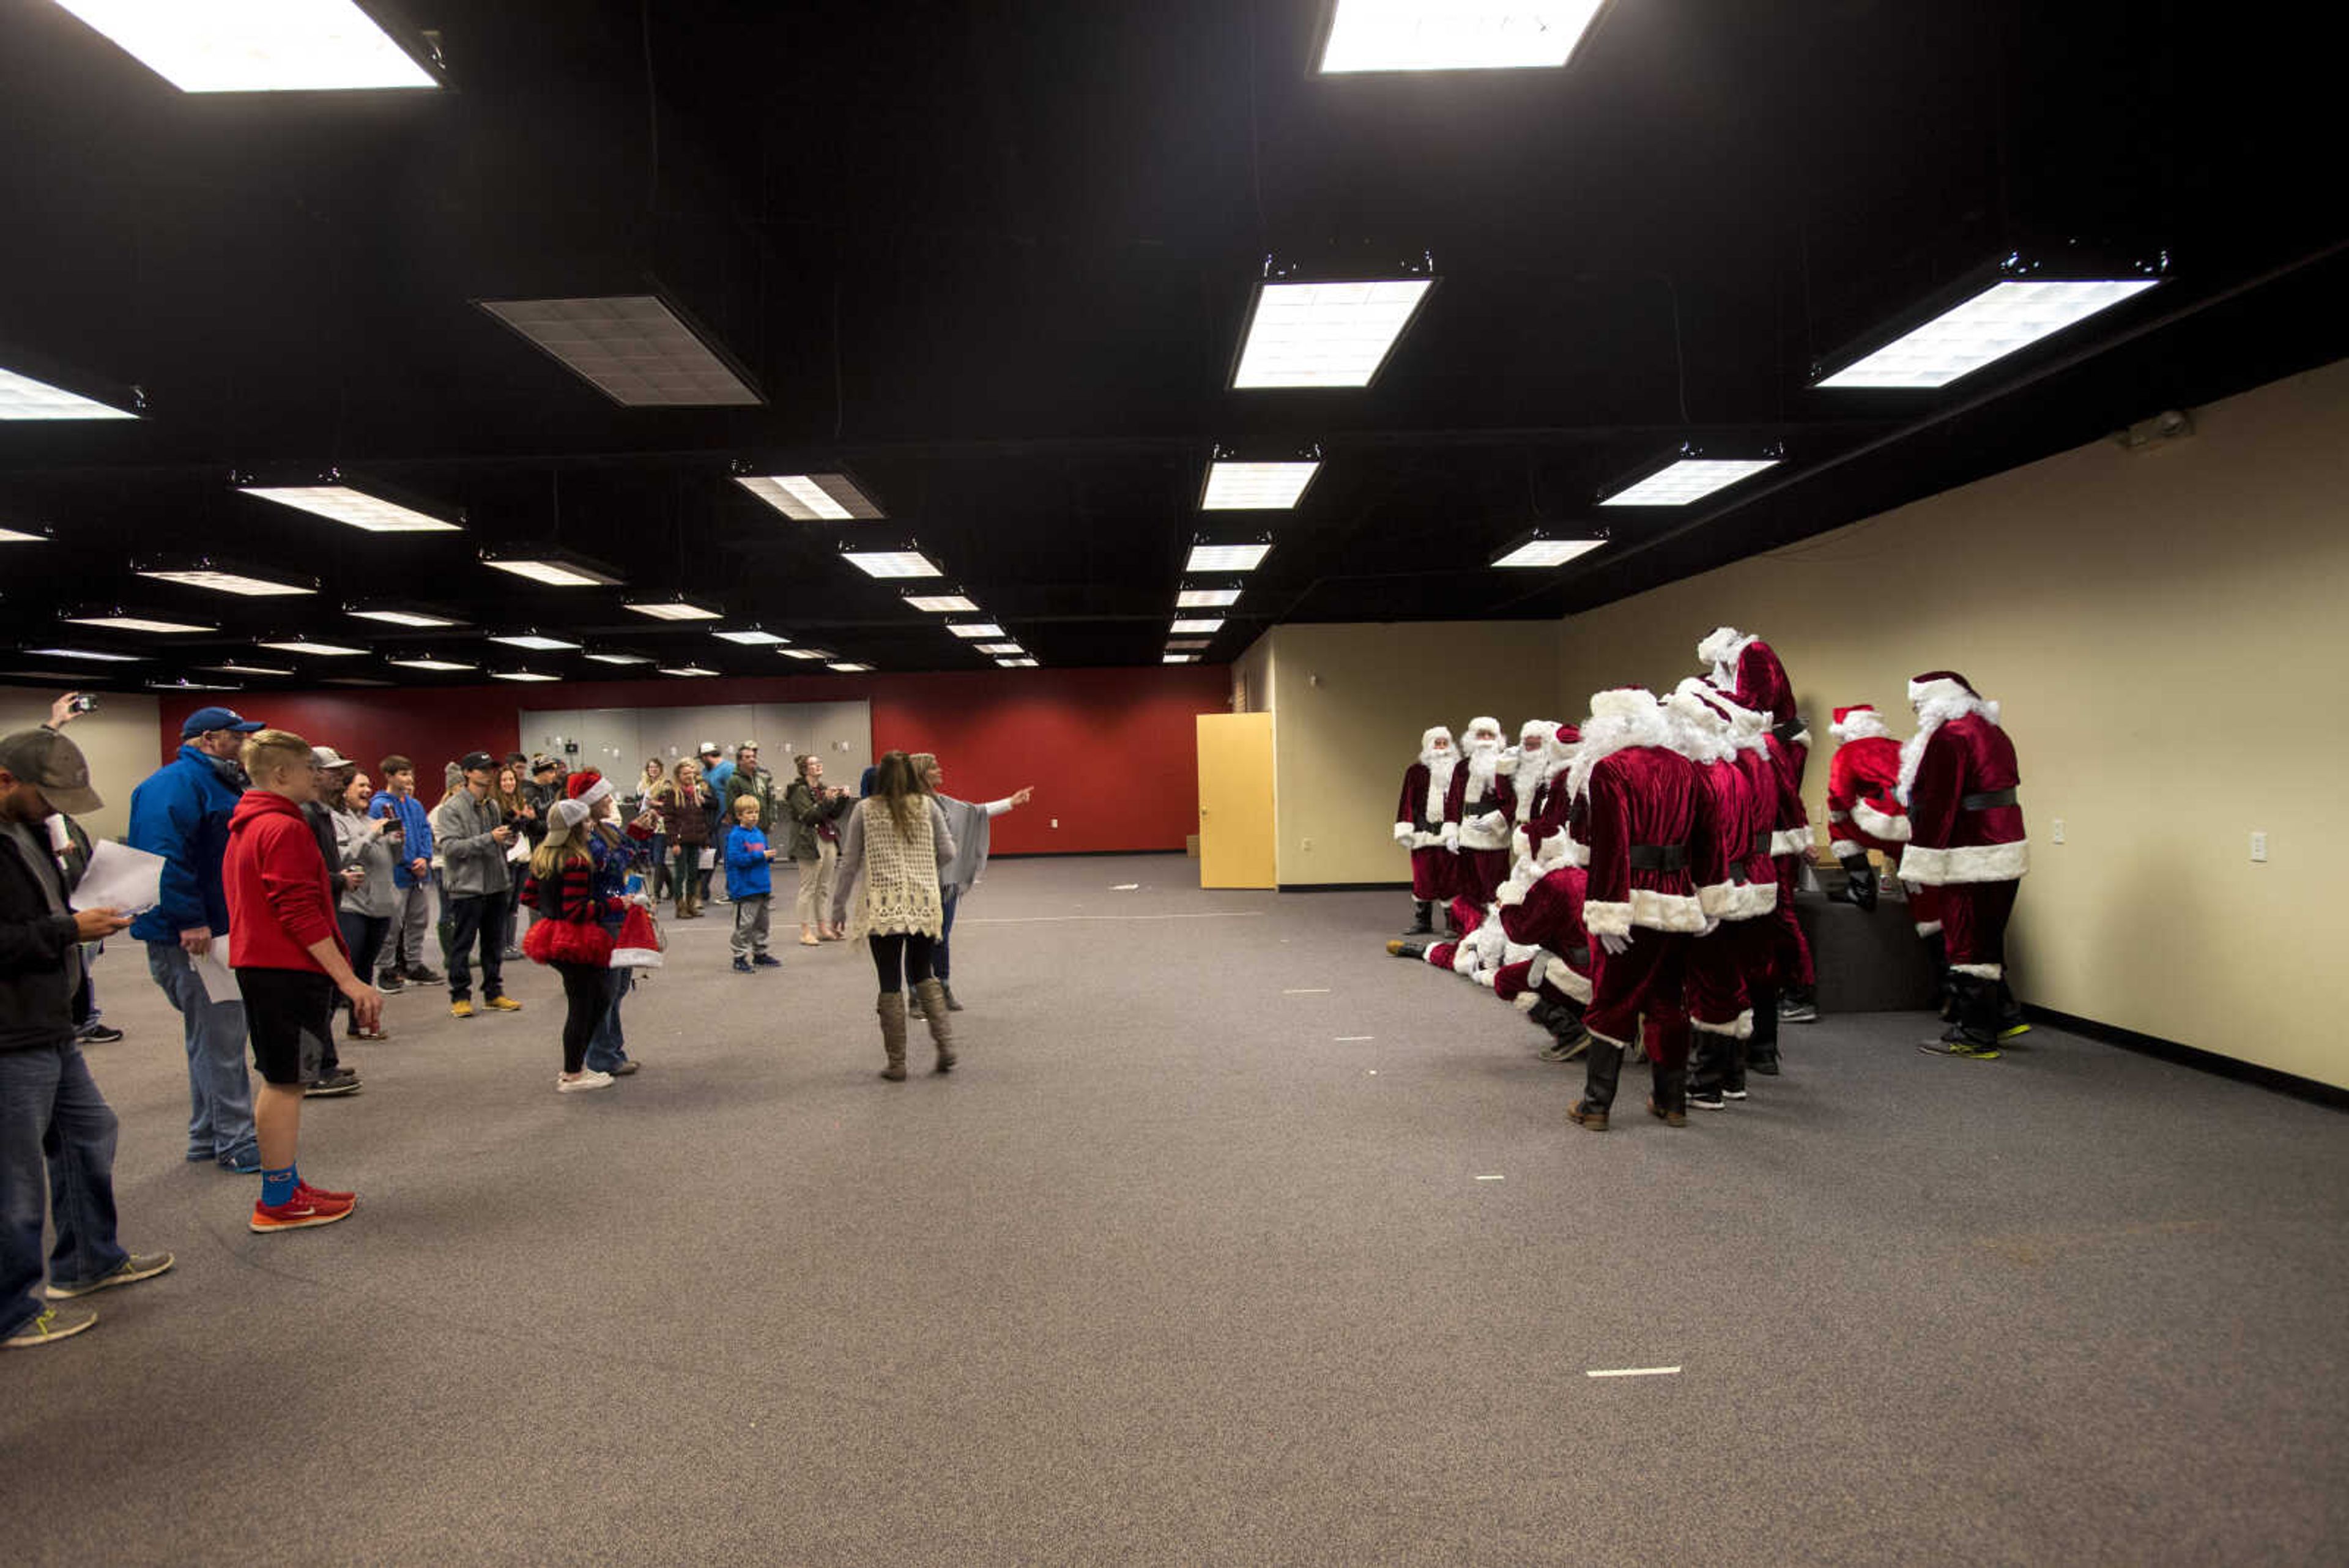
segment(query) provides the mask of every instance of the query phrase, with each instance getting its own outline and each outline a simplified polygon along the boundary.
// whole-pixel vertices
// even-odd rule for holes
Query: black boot
[[[1753,1074],[1768,1076],[1780,1075],[1778,1045],[1778,996],[1775,991],[1764,989],[1754,992],[1752,998],[1754,1023],[1746,1051],[1746,1064]]]
[[[2008,1041],[2030,1031],[2031,1026],[2018,1001],[2002,977],[1994,983],[1998,1019],[1998,1040]]]
[[[1413,903],[1414,918],[1413,925],[1406,930],[1406,935],[1432,934],[1433,930],[1433,900],[1415,899]]]
[[[1878,907],[1879,893],[1878,877],[1873,864],[1865,853],[1843,858],[1838,862],[1847,874],[1847,881],[1838,897],[1864,911],[1872,912]]]
[[[1568,1109],[1569,1118],[1590,1131],[1603,1132],[1608,1129],[1609,1108],[1616,1095],[1623,1056],[1623,1046],[1591,1035],[1588,1054],[1585,1096]]]
[[[1409,939],[1390,940],[1385,945],[1387,951],[1392,956],[1423,961],[1427,950],[1431,943],[1427,941]]]
[[[1688,1075],[1687,1102],[1697,1108],[1723,1109],[1729,1055],[1735,1043],[1732,1036],[1702,1030],[1696,1032],[1692,1066]]]
[[[1560,1063],[1574,1060],[1587,1048],[1590,1037],[1583,1025],[1579,1011],[1570,1003],[1554,1003],[1546,998],[1537,1002],[1528,1015],[1553,1036],[1552,1043],[1539,1053],[1542,1060]]]
[[[1650,1112],[1671,1127],[1679,1127],[1686,1126],[1688,1072],[1687,1066],[1669,1067],[1657,1064],[1653,1070],[1653,1087],[1649,1103]]]
[[[1921,939],[1935,974],[1935,1005],[1943,1022],[1952,1022],[1956,1017],[1957,997],[1951,983],[1945,940],[1942,932],[1936,931]]]
[[[1957,997],[1958,1020],[1943,1033],[1939,1043],[1922,1046],[1928,1053],[1990,1060],[2002,1054],[1997,1048],[1999,1012],[1997,982],[1977,976],[1953,973],[1951,980]]]

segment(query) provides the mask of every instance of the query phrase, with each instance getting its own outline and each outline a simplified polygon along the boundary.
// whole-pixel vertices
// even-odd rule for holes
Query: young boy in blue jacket
[[[734,815],[737,825],[728,834],[725,859],[728,890],[736,910],[731,941],[734,971],[748,973],[757,967],[781,967],[781,962],[768,952],[771,852],[759,826],[760,802],[755,796],[745,794],[735,801]]]

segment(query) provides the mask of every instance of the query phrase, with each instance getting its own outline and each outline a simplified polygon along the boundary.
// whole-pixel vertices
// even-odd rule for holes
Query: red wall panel
[[[1200,665],[1145,668],[722,679],[692,681],[593,681],[526,688],[502,686],[231,693],[239,711],[335,747],[375,774],[380,757],[397,752],[416,760],[421,794],[436,800],[442,764],[476,748],[501,754],[517,748],[520,708],[611,708],[867,699],[875,749],[937,752],[947,771],[946,789],[960,798],[984,801],[1034,784],[1035,802],[995,822],[990,843],[998,854],[1180,849],[1196,825],[1195,715],[1228,711],[1228,668]],[[161,755],[175,753],[181,722],[202,700],[169,694],[161,700]]]

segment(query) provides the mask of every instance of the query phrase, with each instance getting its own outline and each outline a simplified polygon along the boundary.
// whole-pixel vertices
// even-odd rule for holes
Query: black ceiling
[[[979,668],[985,660],[835,558],[837,528],[788,521],[725,481],[730,462],[849,471],[1012,635],[1053,666],[1156,660],[1214,444],[1320,445],[1327,465],[1296,514],[1217,516],[1278,540],[1209,654],[1226,659],[1277,621],[1557,617],[2349,352],[2344,218],[2310,40],[2235,35],[2205,5],[2010,0],[1825,0],[1809,5],[1619,0],[1568,70],[1321,79],[1309,71],[1321,0],[970,5],[693,0],[408,0],[398,19],[440,33],[451,90],[421,96],[183,97],[48,0],[0,0],[0,93],[16,151],[0,171],[0,364],[142,387],[149,414],[138,423],[0,423],[0,524],[52,526],[53,544],[0,547],[8,641],[110,645],[49,618],[62,606],[108,603],[220,621],[224,639],[155,654],[139,676],[175,675],[279,631],[488,655],[478,630],[533,624],[758,674],[806,668],[628,614],[616,591],[535,589],[480,566],[481,548],[552,539],[618,566],[634,590],[714,598],[731,614],[890,670]],[[2079,237],[2171,256],[2171,281],[2082,328],[1940,392],[1835,394],[1806,388],[1811,362],[2007,248]],[[1226,385],[1243,313],[1264,259],[1421,254],[1444,280],[1373,389],[1237,393]],[[478,297],[624,292],[652,275],[750,369],[768,400],[751,409],[622,410],[474,307]],[[232,493],[232,469],[326,463],[469,512],[465,535],[369,536]],[[1597,487],[1687,438],[1722,451],[1782,441],[1785,467],[1699,508],[1599,516]],[[326,591],[295,609],[139,580],[134,556],[202,551],[316,573]],[[1537,524],[1565,532],[1605,522],[1614,546],[1558,572],[1498,573],[1484,562]],[[428,600],[477,623],[468,637],[386,636],[337,607],[368,596]]]

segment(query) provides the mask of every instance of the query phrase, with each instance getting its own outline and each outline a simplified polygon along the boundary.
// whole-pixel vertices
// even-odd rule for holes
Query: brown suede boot
[[[907,1030],[905,999],[902,992],[881,992],[876,1004],[887,1063],[880,1075],[890,1082],[904,1082],[907,1075],[905,1064]]]
[[[934,978],[917,983],[915,989],[921,1011],[927,1023],[936,1052],[936,1070],[942,1074],[951,1070],[957,1059],[953,1049],[952,1027],[949,1012],[944,1002],[942,982]]]

